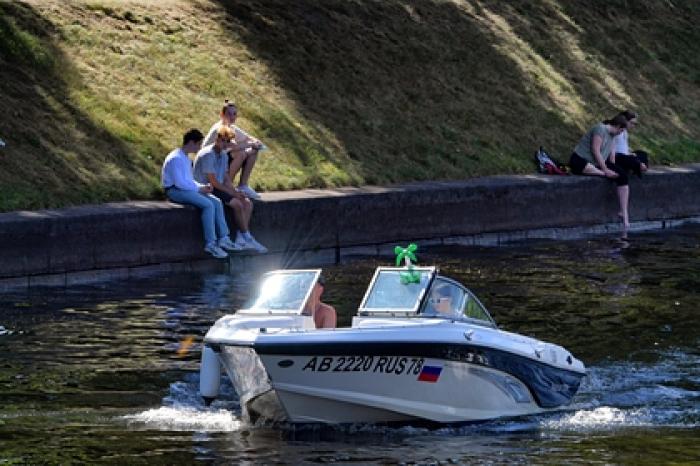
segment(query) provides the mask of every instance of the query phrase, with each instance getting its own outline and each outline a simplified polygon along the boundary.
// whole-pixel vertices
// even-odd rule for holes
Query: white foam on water
[[[122,416],[131,426],[140,424],[146,427],[161,430],[188,431],[221,432],[239,431],[244,422],[228,410],[202,410],[180,407],[160,407],[132,415]]]
[[[199,378],[197,373],[187,374],[184,380],[171,383],[169,393],[163,400],[163,406],[138,413],[121,417],[131,426],[162,430],[181,431],[214,432],[229,432],[242,430],[243,419],[234,412],[240,412],[237,401],[232,399],[233,387],[228,383],[222,383],[220,395],[224,399],[218,399],[209,407],[205,407],[198,389]]]
[[[662,405],[674,400],[690,400],[700,395],[699,391],[683,388],[693,383],[698,376],[698,367],[700,367],[700,359],[698,355],[677,350],[660,352],[661,359],[652,363],[628,361],[588,368],[588,375],[583,381],[577,399],[589,401],[598,405],[611,405],[620,407],[638,405]]]
[[[557,430],[598,430],[613,429],[623,427],[634,427],[649,426],[653,425],[652,415],[644,408],[632,410],[625,410],[613,407],[605,406],[589,410],[580,410],[573,413],[564,415],[555,419],[547,419],[542,421],[542,427]]]
[[[697,407],[697,401],[700,397],[700,390],[694,390],[695,381],[699,374],[700,358],[696,352],[676,348],[651,354],[655,358],[642,357],[651,361],[640,360],[620,361],[589,368],[587,376],[574,400],[573,413],[542,422],[544,427],[575,429],[603,429],[630,426],[665,426],[683,428],[697,426],[700,419]]]

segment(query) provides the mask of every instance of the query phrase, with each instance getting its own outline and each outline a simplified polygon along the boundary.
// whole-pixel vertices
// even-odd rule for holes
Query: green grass
[[[623,107],[639,111],[641,124],[631,138],[634,147],[651,151],[653,163],[670,164],[700,161],[700,29],[700,7],[694,2],[610,0],[593,8],[580,2],[547,1],[341,0],[246,0],[36,0],[0,2],[0,136],[8,145],[0,151],[0,211],[31,209],[116,200],[161,198],[159,175],[161,162],[189,127],[210,128],[225,97],[240,104],[240,125],[269,145],[253,173],[252,185],[263,190],[392,183],[434,179],[458,179],[495,174],[532,172],[534,150],[541,145],[564,160],[584,130]]]

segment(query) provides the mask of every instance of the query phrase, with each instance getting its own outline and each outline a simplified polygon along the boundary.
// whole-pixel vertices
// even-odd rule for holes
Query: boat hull
[[[578,388],[583,374],[556,368],[520,356],[497,350],[463,344],[378,343],[304,344],[298,341],[295,345],[259,344],[252,346],[222,346],[220,357],[240,397],[246,415],[254,420],[261,416],[272,420],[299,423],[409,422],[417,420],[439,423],[461,423],[542,413],[567,404]]]
[[[537,404],[524,384],[514,377],[499,371],[478,366],[470,363],[408,356],[366,357],[357,359],[350,357],[270,355],[261,358],[270,376],[272,386],[290,422],[350,423],[355,422],[390,422],[419,420],[440,423],[452,423],[480,421],[502,417],[522,416],[547,411]]]

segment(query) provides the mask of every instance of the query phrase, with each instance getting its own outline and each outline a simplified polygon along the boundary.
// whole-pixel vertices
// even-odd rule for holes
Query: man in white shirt
[[[233,103],[226,100],[220,114],[220,121],[216,122],[210,129],[205,138],[203,146],[206,146],[214,143],[220,127],[227,126],[233,129],[236,143],[232,148],[230,152],[232,159],[229,168],[230,181],[234,182],[239,169],[241,173],[238,188],[240,191],[251,199],[259,199],[260,195],[249,186],[249,179],[257,159],[258,153],[264,149],[264,145],[257,139],[251,136],[234,124],[238,115],[237,106]]]
[[[234,212],[234,217],[239,230],[234,243],[240,249],[254,250],[261,253],[266,253],[267,249],[254,238],[248,229],[253,208],[253,203],[248,197],[232,185],[228,172],[229,162],[229,152],[236,144],[234,137],[234,132],[229,126],[220,126],[214,143],[210,145],[205,145],[197,154],[194,164],[194,180],[202,184],[210,184],[213,189],[212,194],[219,198],[224,204],[230,206]]]
[[[212,194],[212,185],[199,183],[193,179],[192,166],[188,154],[196,152],[202,147],[203,135],[198,129],[190,129],[183,137],[183,146],[173,150],[166,158],[163,164],[161,175],[161,182],[167,196],[172,202],[188,205],[192,205],[200,209],[205,242],[205,251],[217,258],[224,258],[228,256],[225,250],[238,250],[229,237],[229,230],[226,223],[222,202]]]

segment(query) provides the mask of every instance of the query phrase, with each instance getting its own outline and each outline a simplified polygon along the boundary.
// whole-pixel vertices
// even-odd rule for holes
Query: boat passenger
[[[310,315],[313,317],[316,328],[336,328],[337,316],[336,311],[332,305],[321,302],[321,297],[325,288],[325,279],[320,275],[316,284],[315,284],[308,301],[302,314],[305,315]]]

